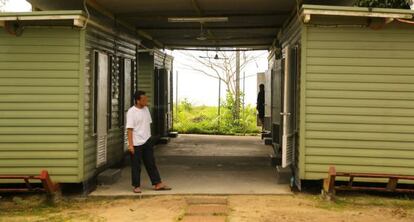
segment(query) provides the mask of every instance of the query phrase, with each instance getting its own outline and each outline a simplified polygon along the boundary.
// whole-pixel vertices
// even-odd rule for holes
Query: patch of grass
[[[328,201],[324,199],[321,195],[304,195],[302,194],[298,195],[314,202],[316,207],[329,210],[359,209],[363,208],[372,207],[396,208],[400,208],[408,210],[414,210],[414,200],[406,196],[388,196],[376,195],[348,193],[348,194],[335,195],[335,201]]]
[[[69,215],[61,215],[62,211],[68,210],[72,210],[74,211],[92,207],[108,205],[111,201],[107,200],[82,199],[74,198],[64,198],[56,204],[50,204],[46,199],[46,195],[34,194],[28,194],[26,195],[22,195],[6,197],[3,197],[0,202],[0,222],[5,217],[9,218],[17,216],[24,217],[32,217],[39,218],[35,221],[70,221],[70,218],[75,216],[85,221],[103,221],[90,216],[89,214],[79,212]]]

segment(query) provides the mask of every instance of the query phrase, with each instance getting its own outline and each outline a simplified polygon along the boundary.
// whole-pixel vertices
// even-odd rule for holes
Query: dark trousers
[[[144,165],[152,183],[152,185],[155,185],[161,182],[161,180],[158,169],[157,169],[154,156],[153,149],[150,139],[144,144],[139,146],[134,146],[134,152],[133,156],[131,153],[131,170],[132,182],[132,186],[137,187],[139,187],[141,182],[140,178],[141,170],[141,158],[143,161]]]

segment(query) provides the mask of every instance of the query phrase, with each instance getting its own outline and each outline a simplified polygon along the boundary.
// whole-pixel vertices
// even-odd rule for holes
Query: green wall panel
[[[67,27],[29,27],[25,28],[22,36],[18,37],[7,34],[4,29],[0,29],[0,174],[39,174],[41,170],[45,169],[49,171],[53,180],[57,182],[79,182],[79,144],[80,136],[78,131],[79,121],[79,57],[80,47],[78,30]]]
[[[304,151],[301,164],[304,169],[301,173],[301,179],[321,179],[326,177],[329,166],[335,165],[338,171],[378,173],[407,174],[414,174],[414,59],[414,27],[406,25],[398,25],[392,23],[379,30],[353,27],[343,28],[308,26],[304,28],[304,43],[306,54],[302,61],[303,68],[302,75],[307,78],[301,87],[305,87],[305,103],[301,110],[306,113],[302,123],[305,136],[302,151]]]

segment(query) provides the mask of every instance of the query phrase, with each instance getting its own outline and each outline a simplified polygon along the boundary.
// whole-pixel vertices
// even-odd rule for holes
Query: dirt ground
[[[311,221],[348,222],[375,222],[414,221],[414,200],[407,197],[392,197],[373,195],[343,195],[337,198],[336,202],[330,202],[323,200],[319,195],[301,194],[296,195],[274,196],[269,195],[227,196],[229,206],[231,210],[227,221],[234,222],[242,222],[246,221],[263,222],[281,221],[286,222]],[[138,198],[87,198],[75,197],[65,198],[58,203],[53,205],[45,203],[44,197],[34,196],[9,196],[0,198],[0,222],[41,221],[47,222],[60,221],[120,221],[161,222],[180,221],[186,209],[186,196],[162,196]]]

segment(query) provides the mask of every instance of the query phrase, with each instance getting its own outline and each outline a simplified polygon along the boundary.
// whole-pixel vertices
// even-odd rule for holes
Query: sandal
[[[163,186],[158,188],[154,188],[155,191],[167,191],[172,190],[172,188],[165,185]]]
[[[134,193],[142,193],[141,189],[139,188],[141,187],[135,187],[133,190]]]

